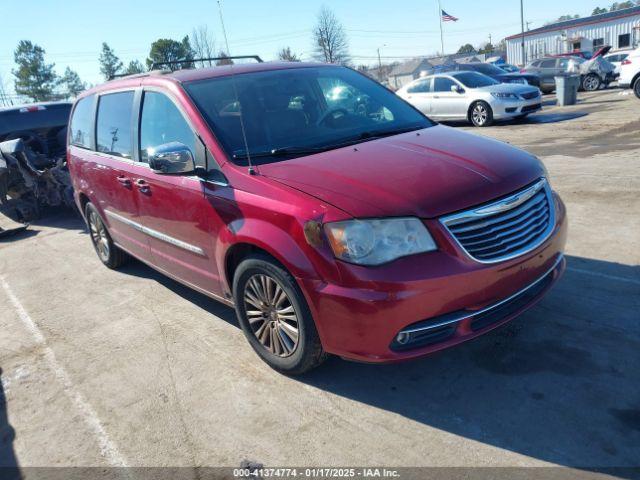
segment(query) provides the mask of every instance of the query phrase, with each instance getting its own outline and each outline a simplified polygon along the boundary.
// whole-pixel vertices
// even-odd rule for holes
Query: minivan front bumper
[[[341,285],[329,284],[320,281],[298,279],[313,314],[325,350],[348,359],[376,363],[387,363],[420,357],[472,339],[506,323],[537,303],[562,275],[566,264],[563,254],[567,231],[566,211],[563,202],[554,193],[556,213],[554,229],[546,241],[525,255],[501,263],[483,264],[464,257],[438,222],[428,222],[429,229],[442,247],[439,251],[399,259],[387,265],[374,268],[341,263]],[[406,340],[405,333],[412,333],[415,338]]]

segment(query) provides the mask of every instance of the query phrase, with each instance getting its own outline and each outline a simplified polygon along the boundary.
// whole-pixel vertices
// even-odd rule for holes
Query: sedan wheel
[[[272,277],[262,274],[258,274],[251,277],[245,286],[244,299],[247,318],[255,336],[258,340],[269,352],[280,357],[286,357],[292,354],[298,345],[299,333],[298,318],[293,305],[282,287]]]
[[[470,117],[473,124],[478,127],[482,127],[490,125],[493,121],[493,113],[490,106],[484,102],[476,102],[472,107]]]

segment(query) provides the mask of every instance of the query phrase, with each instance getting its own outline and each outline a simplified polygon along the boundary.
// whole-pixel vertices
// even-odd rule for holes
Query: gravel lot
[[[571,466],[587,472],[599,467],[640,465],[640,100],[614,90],[580,95],[580,104],[562,109],[551,106],[524,122],[481,129],[455,126],[512,143],[541,157],[550,171],[552,186],[561,193],[569,209],[568,269],[564,278],[537,307],[497,332],[427,359],[391,366],[369,366],[331,358],[323,367],[300,379],[278,375],[261,362],[246,343],[231,310],[134,262],[118,273],[101,266],[79,219],[67,213],[50,217],[16,237],[0,242],[0,359],[2,390],[0,405],[0,465],[15,462],[20,466],[239,466],[244,459],[267,465],[330,466]]]

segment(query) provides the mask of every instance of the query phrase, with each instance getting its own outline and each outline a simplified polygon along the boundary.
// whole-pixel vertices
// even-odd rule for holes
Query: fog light
[[[411,335],[410,333],[409,333],[402,332],[398,334],[396,338],[397,343],[398,343],[403,345],[409,342]]]

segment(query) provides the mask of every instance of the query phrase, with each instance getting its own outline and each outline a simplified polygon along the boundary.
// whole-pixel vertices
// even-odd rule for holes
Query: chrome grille
[[[516,257],[534,249],[547,239],[554,226],[554,210],[550,189],[546,180],[542,179],[534,184],[506,198],[459,213],[443,217],[441,221],[464,251],[473,259],[485,263],[492,263]]]

